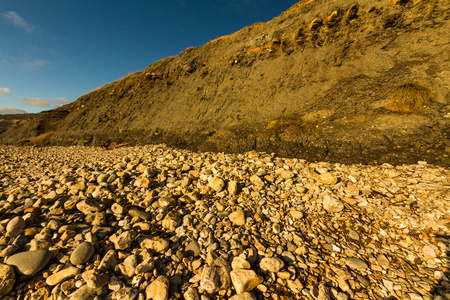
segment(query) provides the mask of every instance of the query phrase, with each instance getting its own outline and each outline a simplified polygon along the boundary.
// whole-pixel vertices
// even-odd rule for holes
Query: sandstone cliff
[[[144,71],[132,74],[83,96],[76,101],[62,108],[66,115],[57,110],[57,120],[46,131],[55,131],[50,143],[55,145],[84,144],[102,145],[126,142],[134,144],[161,143],[193,150],[235,152],[253,150],[275,152],[279,155],[306,158],[311,161],[335,161],[345,163],[414,163],[419,160],[449,166],[450,99],[450,3],[446,0],[397,0],[393,1],[355,0],[315,0],[300,2],[281,15],[264,24],[257,24],[228,36],[218,38],[201,47],[187,49],[177,57],[171,57],[151,64]],[[42,133],[31,129],[30,124],[12,126],[0,136],[4,142],[17,142],[17,132],[21,138],[26,139]]]

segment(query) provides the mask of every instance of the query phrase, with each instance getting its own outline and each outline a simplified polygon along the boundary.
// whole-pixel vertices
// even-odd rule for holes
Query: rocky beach
[[[287,159],[253,151],[242,154],[198,153],[156,145],[108,150],[96,147],[0,147],[0,299],[151,299],[155,300],[174,299],[319,299],[376,299],[443,300],[450,298],[449,265],[450,217],[449,170],[420,161],[413,165],[350,165],[308,162],[301,159]]]

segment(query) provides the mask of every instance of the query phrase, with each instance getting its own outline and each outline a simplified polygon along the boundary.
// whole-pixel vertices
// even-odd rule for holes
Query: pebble
[[[0,264],[0,298],[5,299],[169,299],[211,300],[216,299],[386,299],[392,296],[398,299],[446,299],[450,280],[445,275],[449,240],[448,209],[449,170],[428,164],[394,166],[386,164],[377,166],[349,165],[281,158],[271,154],[252,152],[246,154],[198,153],[168,148],[164,144],[116,149],[109,151],[93,147],[67,147],[27,148],[0,146],[0,256],[4,265]]]
[[[333,185],[337,183],[338,179],[334,175],[329,172],[319,174],[318,181],[324,184],[331,185]]]
[[[128,214],[133,217],[137,217],[145,221],[148,221],[150,217],[150,213],[143,211],[139,209],[133,208],[132,208],[128,210]]]
[[[187,245],[185,250],[188,256],[192,256],[196,257],[200,255],[201,251],[200,252],[200,247],[197,241],[193,240],[195,241],[192,241]]]
[[[349,257],[351,258],[347,258],[345,264],[346,262],[346,265],[353,269],[364,269],[368,268],[368,267],[367,263],[357,258]]]
[[[323,207],[327,212],[332,213],[337,213],[343,210],[344,208],[344,204],[338,199],[328,194],[326,194],[323,198],[322,203]]]
[[[73,251],[70,257],[70,262],[74,265],[80,265],[85,263],[91,258],[95,251],[95,249],[91,242],[83,242]]]
[[[244,211],[240,210],[236,211],[234,211],[234,212],[228,215],[228,217],[232,223],[238,226],[242,226],[245,225],[246,222],[245,215]]]
[[[160,300],[168,300],[169,296],[169,280],[164,276],[160,276],[157,278],[149,285],[148,286],[145,291],[147,299]]]
[[[260,268],[265,271],[274,272],[274,273],[278,272],[283,268],[285,264],[284,263],[281,259],[277,258],[263,258],[260,263]]]
[[[25,221],[24,220],[21,216],[17,216],[15,217],[9,221],[6,227],[6,231],[9,233],[19,231],[25,229],[26,225]]]
[[[73,277],[81,271],[77,268],[73,266],[71,266],[69,267],[49,276],[46,280],[46,283],[50,286],[54,286],[67,279]]]

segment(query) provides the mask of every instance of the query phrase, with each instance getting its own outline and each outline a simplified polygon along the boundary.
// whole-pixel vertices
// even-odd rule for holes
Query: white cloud
[[[39,98],[23,97],[19,97],[26,105],[40,107],[49,107],[51,104],[51,99],[45,98],[43,99]]]
[[[47,98],[41,98],[33,97],[35,98],[29,97],[19,97],[19,99],[23,101],[23,103],[30,106],[41,107],[51,107],[49,106],[58,107],[62,106],[65,104],[69,103],[68,99],[64,97],[57,97],[53,99]]]
[[[26,113],[25,111],[17,108],[11,107],[4,107],[0,106],[0,114],[17,114]]]
[[[8,88],[4,88],[0,87],[0,95],[9,95],[10,93],[10,89]]]
[[[28,33],[30,33],[34,31],[35,27],[32,25],[28,24],[28,22],[17,14],[16,12],[12,11],[7,11],[6,13],[2,13],[2,17],[7,20],[9,21],[15,26],[22,29],[23,30]]]
[[[31,70],[32,69],[40,69],[40,68],[45,66],[49,64],[51,62],[42,59],[38,59],[38,60],[29,61],[22,63],[22,66],[23,68]]]
[[[63,97],[57,97],[54,99],[54,103],[55,103],[57,107],[63,106],[63,105],[68,103],[69,102],[67,98]]]

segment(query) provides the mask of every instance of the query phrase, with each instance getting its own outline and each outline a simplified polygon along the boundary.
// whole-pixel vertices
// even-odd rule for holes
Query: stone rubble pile
[[[87,299],[156,300],[179,299],[195,300],[220,299],[246,300],[257,299],[307,299],[314,300],[379,299],[436,300],[450,299],[449,265],[450,219],[449,170],[419,162],[415,165],[393,166],[387,164],[375,166],[311,163],[298,159],[286,159],[263,153],[230,154],[196,153],[156,145],[115,149],[110,151],[92,147],[66,147],[32,148],[0,147],[0,299]]]

